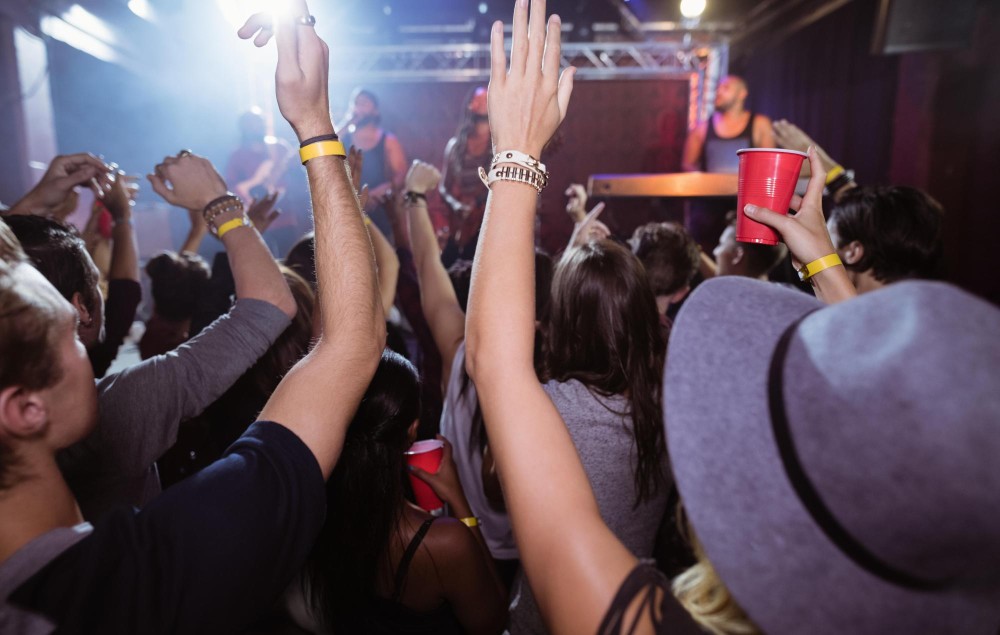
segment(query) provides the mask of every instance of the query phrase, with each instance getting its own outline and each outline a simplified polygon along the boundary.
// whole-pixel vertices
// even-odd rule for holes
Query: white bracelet
[[[481,166],[479,169],[479,177],[487,188],[491,188],[492,184],[498,181],[508,181],[526,184],[532,186],[539,194],[547,184],[547,178],[545,174],[532,169],[523,167],[519,165],[503,165],[499,166],[495,164],[490,170],[488,174]]]
[[[490,164],[495,165],[499,163],[513,163],[530,169],[537,170],[547,176],[547,167],[537,159],[525,153],[514,150],[509,150],[495,153]]]

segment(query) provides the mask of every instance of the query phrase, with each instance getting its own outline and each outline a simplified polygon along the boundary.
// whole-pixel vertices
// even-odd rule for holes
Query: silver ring
[[[183,158],[191,155],[194,153],[190,150],[186,149],[182,149],[178,154],[178,158]]]
[[[314,27],[316,23],[316,18],[312,15],[306,15],[304,16],[300,16],[297,20],[298,24],[309,27]]]

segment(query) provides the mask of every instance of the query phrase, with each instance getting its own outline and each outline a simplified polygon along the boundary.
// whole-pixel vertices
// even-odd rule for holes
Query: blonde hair
[[[693,549],[697,562],[675,578],[672,583],[672,591],[678,601],[702,628],[716,635],[758,635],[762,632],[750,619],[732,596],[707,557],[689,522],[684,517],[682,508],[678,515],[679,519]]]

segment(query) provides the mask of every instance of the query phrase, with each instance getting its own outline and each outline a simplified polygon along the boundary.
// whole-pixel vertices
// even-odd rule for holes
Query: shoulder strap
[[[746,126],[743,130],[737,137],[738,138],[744,137],[748,138],[750,142],[748,146],[753,147],[753,128],[756,114],[752,111],[750,111],[749,114],[750,115]]]
[[[398,603],[407,575],[409,566],[418,548],[429,529],[436,518],[430,518],[423,523],[413,537],[402,557],[397,568],[391,600]]]

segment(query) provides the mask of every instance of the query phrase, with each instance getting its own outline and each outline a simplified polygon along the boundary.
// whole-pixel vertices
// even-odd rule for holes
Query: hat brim
[[[770,634],[963,633],[983,632],[983,626],[998,615],[995,599],[965,591],[921,592],[895,586],[865,571],[837,549],[812,519],[793,489],[777,451],[768,408],[768,372],[772,354],[781,335],[794,322],[823,304],[796,290],[745,278],[727,277],[706,282],[687,300],[671,331],[664,381],[664,417],[671,463],[687,516],[711,563],[737,603],[762,631]],[[795,389],[786,376],[784,393]],[[996,633],[996,621],[986,632]]]

